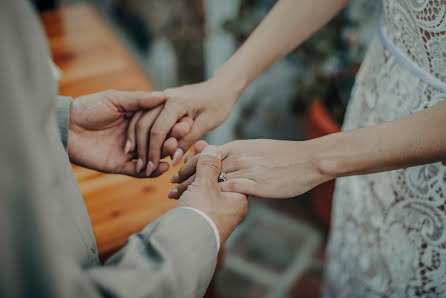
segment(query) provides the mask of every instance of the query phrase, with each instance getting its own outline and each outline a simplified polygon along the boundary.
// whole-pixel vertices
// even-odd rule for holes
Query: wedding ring
[[[225,172],[221,172],[218,177],[218,181],[221,182],[225,182],[226,180],[226,174]]]

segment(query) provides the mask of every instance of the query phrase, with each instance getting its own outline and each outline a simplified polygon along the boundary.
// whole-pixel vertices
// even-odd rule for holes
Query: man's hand
[[[194,181],[180,197],[177,207],[184,207],[186,206],[195,208],[207,214],[213,221],[216,225],[219,232],[221,244],[222,246],[227,239],[246,214],[248,205],[246,196],[238,193],[228,192],[220,192],[218,184],[218,178],[221,168],[221,156],[215,146],[207,146],[200,155],[197,166],[196,177]]]
[[[70,159],[73,163],[104,172],[124,174],[137,177],[156,177],[168,170],[169,166],[166,162],[162,162],[156,171],[148,175],[141,171],[143,162],[134,160],[136,156],[134,143],[127,142],[129,133],[131,129],[130,120],[135,113],[146,111],[155,115],[154,120],[161,111],[165,98],[160,92],[146,92],[142,91],[128,92],[110,90],[84,96],[73,100],[70,111],[70,120],[68,140],[68,152]],[[190,126],[185,127],[183,122],[178,130],[175,125],[171,134],[182,136],[189,132]],[[168,153],[176,150],[177,143],[170,140],[164,147]],[[149,122],[146,127],[151,127]]]

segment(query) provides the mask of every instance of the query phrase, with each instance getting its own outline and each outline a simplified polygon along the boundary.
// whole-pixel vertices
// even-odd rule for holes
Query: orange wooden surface
[[[43,14],[42,19],[48,38],[54,61],[63,70],[63,75],[60,81],[60,94],[74,97],[107,89],[128,90],[152,90],[151,84],[93,7],[86,4],[78,4]],[[109,175],[74,166],[74,170],[80,186],[93,226],[101,259],[103,260],[123,245],[130,234],[138,231],[150,222],[172,208],[176,202],[167,198],[167,194],[173,186],[170,182],[171,176],[178,170],[179,166],[158,178],[152,179],[137,179],[119,175]]]

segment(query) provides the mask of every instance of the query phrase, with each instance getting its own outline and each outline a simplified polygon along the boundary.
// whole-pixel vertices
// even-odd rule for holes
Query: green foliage
[[[350,90],[353,84],[356,72],[368,46],[358,38],[358,32],[359,24],[344,10],[295,50],[287,56],[287,60],[304,70],[296,77],[293,89],[293,95],[291,99],[291,105],[295,113],[301,113],[317,98],[321,99],[339,123],[342,122],[344,112],[348,101]],[[276,1],[268,0],[243,0],[237,18],[226,22],[225,28],[234,34],[237,41],[241,44],[261,21]]]

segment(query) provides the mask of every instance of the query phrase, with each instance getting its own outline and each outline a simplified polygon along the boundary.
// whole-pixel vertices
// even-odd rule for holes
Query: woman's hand
[[[148,158],[146,174],[150,175],[150,173],[158,168],[159,162],[162,155],[162,145],[174,125],[181,119],[186,116],[193,118],[193,124],[190,132],[182,138],[178,140],[178,148],[175,153],[175,162],[181,160],[183,154],[191,145],[208,132],[223,123],[230,113],[233,105],[240,94],[227,86],[217,78],[214,78],[198,84],[189,85],[165,90],[163,94],[167,99],[161,112],[157,118],[150,131],[150,136],[142,129],[136,134],[140,136],[137,143],[145,144],[149,143]],[[138,156],[143,160],[147,160],[146,150],[142,147],[138,152]],[[150,138],[150,142],[147,142],[147,138]]]
[[[226,181],[219,183],[220,191],[236,192],[263,198],[290,198],[303,193],[324,182],[333,178],[323,174],[318,168],[313,154],[317,149],[317,143],[312,141],[296,142],[257,139],[259,140],[244,140],[232,142],[219,147],[222,157],[222,171],[226,173]],[[188,161],[172,179],[172,181],[181,184],[169,194],[171,198],[178,198],[195,179],[195,171],[198,155],[191,157]]]
[[[158,115],[165,98],[161,93],[140,91],[130,92],[110,90],[79,97],[71,103],[68,145],[68,152],[70,159],[73,163],[104,172],[124,174],[137,177],[154,177],[160,175],[169,169],[169,165],[163,161],[157,171],[148,175],[138,170],[138,163],[134,161],[135,153],[126,141],[132,116],[145,111],[150,115]],[[177,123],[174,127],[171,134],[181,137],[189,131],[191,125]],[[165,151],[174,151],[174,144],[168,142],[164,145]],[[151,123],[145,122],[149,127]]]
[[[149,134],[154,122],[161,112],[164,105],[159,106],[150,110],[139,111],[135,113],[130,121],[127,131],[127,139],[125,147],[125,153],[131,152],[135,152],[137,159],[136,171],[139,173],[144,167],[147,176],[150,176],[153,171],[153,164],[147,163],[148,155],[148,149],[150,141]],[[173,165],[179,164],[184,154],[182,149],[178,148],[178,141],[189,133],[193,123],[192,118],[185,116],[176,123],[164,141],[162,147],[161,158],[169,156],[171,157]]]

